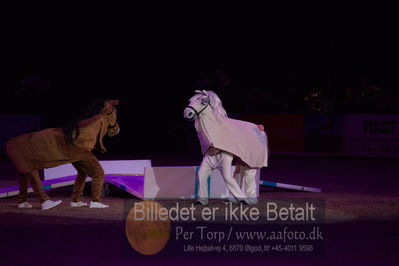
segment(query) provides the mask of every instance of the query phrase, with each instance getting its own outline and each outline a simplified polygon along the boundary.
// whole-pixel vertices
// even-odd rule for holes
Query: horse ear
[[[119,99],[114,99],[116,100],[109,100],[108,102],[110,105],[115,106],[119,104]]]
[[[206,96],[208,96],[208,92],[205,90],[203,90],[202,93]]]
[[[198,93],[202,94],[202,91],[198,90],[195,90],[195,93]]]

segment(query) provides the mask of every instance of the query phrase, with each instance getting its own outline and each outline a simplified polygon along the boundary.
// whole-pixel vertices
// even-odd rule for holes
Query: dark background
[[[195,16],[176,17],[172,16],[138,17],[126,21],[116,22],[106,17],[100,22],[77,23],[71,15],[65,23],[58,24],[50,20],[17,20],[4,22],[0,46],[0,79],[1,97],[0,114],[41,114],[43,127],[58,127],[82,113],[90,101],[100,97],[119,98],[121,102],[118,111],[121,128],[121,134],[107,143],[110,155],[126,154],[136,156],[199,153],[199,146],[191,147],[196,140],[193,126],[182,118],[183,110],[194,90],[199,88],[212,89],[218,93],[228,113],[305,113],[314,112],[304,99],[313,91],[319,91],[330,108],[322,113],[334,114],[345,113],[399,113],[398,93],[399,83],[397,19],[388,13],[375,14],[356,12],[344,15],[338,14],[326,15],[320,10],[315,16],[295,15],[284,16],[274,15],[219,15],[211,17]],[[359,103],[349,103],[345,95],[348,89],[365,101]],[[380,90],[362,90],[361,78]],[[221,75],[230,81],[223,84]]]

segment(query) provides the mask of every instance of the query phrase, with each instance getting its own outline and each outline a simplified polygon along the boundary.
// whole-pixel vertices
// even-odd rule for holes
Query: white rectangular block
[[[144,182],[144,199],[157,199],[168,198],[185,199],[194,198],[195,188],[196,167],[190,166],[184,167],[150,167],[145,169]]]
[[[104,170],[105,174],[138,174],[144,175],[144,167],[151,167],[151,160],[108,160],[106,161],[99,161]],[[72,164],[66,164],[51,168],[44,169],[44,179],[47,180],[52,179],[69,176],[76,176],[78,171],[74,168]]]
[[[195,166],[186,166],[182,167],[151,167],[145,169],[144,182],[144,199],[166,199],[170,198],[177,199],[194,199],[198,192],[197,174],[199,167]],[[217,199],[229,197],[229,192],[223,178],[218,170],[214,170],[210,177],[210,198]],[[260,170],[258,170],[255,177],[257,186],[257,196],[259,196],[259,190]],[[235,168],[232,166],[231,170],[233,174]]]
[[[12,192],[8,192],[7,195],[8,197],[18,195],[19,191],[10,191]]]
[[[52,179],[69,176],[75,175],[76,176],[77,175],[77,171],[76,170],[72,165],[73,164],[65,164],[63,165],[57,166],[52,168],[44,169],[44,178],[45,180]]]
[[[57,183],[52,184],[51,187],[52,188],[64,187],[65,186],[72,185],[74,184],[74,180],[70,181],[68,181]]]
[[[108,161],[100,161],[100,163],[104,170],[106,174],[112,175],[113,174],[118,175],[116,174],[121,174],[121,175],[125,174],[136,175],[144,175],[144,169],[147,167],[151,167],[151,160],[112,160]]]

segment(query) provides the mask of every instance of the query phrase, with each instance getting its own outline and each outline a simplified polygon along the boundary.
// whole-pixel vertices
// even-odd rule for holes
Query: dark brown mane
[[[100,114],[104,107],[105,103],[108,99],[99,99],[94,101],[90,104],[89,105],[84,114],[77,119],[74,120],[70,122],[63,127],[64,138],[66,142],[66,143],[71,144],[78,138],[80,133],[79,128],[80,121],[88,119],[96,115]]]

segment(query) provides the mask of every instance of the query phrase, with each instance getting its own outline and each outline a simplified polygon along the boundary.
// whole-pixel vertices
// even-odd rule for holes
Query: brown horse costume
[[[113,136],[119,133],[115,106],[119,103],[119,100],[106,100],[104,106],[100,113],[78,123],[79,130],[79,134],[75,140],[71,143],[67,143],[62,128],[51,128],[36,132],[25,134],[11,139],[6,143],[7,154],[16,166],[18,173],[19,190],[18,203],[22,203],[26,201],[27,197],[28,181],[30,181],[33,189],[42,203],[49,199],[42,187],[38,171],[40,169],[53,167],[71,162],[78,172],[71,199],[72,202],[79,202],[83,191],[86,177],[89,176],[93,179],[91,200],[95,202],[100,202],[100,197],[104,180],[104,172],[96,157],[91,152],[95,148],[101,152],[106,151],[102,141],[104,135]]]

